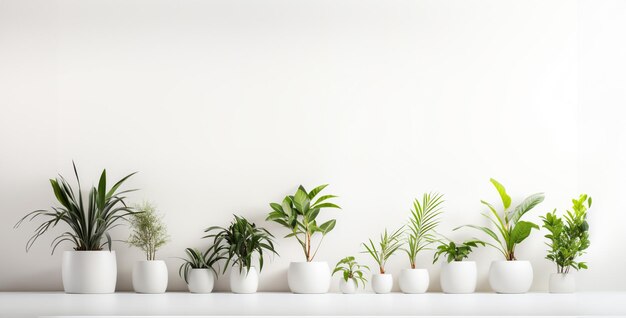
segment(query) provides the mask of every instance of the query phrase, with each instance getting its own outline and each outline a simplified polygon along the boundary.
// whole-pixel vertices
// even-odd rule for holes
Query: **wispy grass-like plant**
[[[370,254],[375,261],[379,267],[380,274],[385,274],[385,268],[387,261],[402,245],[402,243],[400,239],[403,233],[403,227],[390,234],[388,233],[387,229],[380,235],[380,239],[377,246],[370,238],[368,243],[362,243],[365,249],[362,253],[366,253]]]
[[[440,221],[439,216],[443,213],[442,204],[444,202],[443,195],[436,193],[424,193],[421,203],[418,199],[414,199],[414,206],[411,212],[411,217],[408,225],[408,229],[406,239],[407,247],[402,249],[406,252],[409,259],[411,268],[416,268],[416,263],[417,255],[422,251],[427,249],[435,240],[434,231]]]
[[[70,229],[55,238],[51,244],[53,253],[59,244],[63,242],[70,242],[74,244],[74,249],[78,251],[88,251],[101,250],[106,246],[111,250],[111,238],[108,231],[117,226],[129,216],[140,212],[126,206],[124,194],[135,190],[118,191],[121,185],[135,173],[129,174],[117,182],[111,188],[107,189],[106,169],[102,171],[97,187],[92,186],[85,203],[84,201],[80,181],[75,164],[73,163],[74,172],[78,187],[75,191],[65,179],[61,176],[50,181],[54,194],[60,205],[49,210],[37,210],[29,213],[17,222],[16,228],[25,220],[31,221],[38,218],[46,219],[36,229],[34,235],[27,241],[26,250],[28,251],[39,237],[60,223],[65,223]]]
[[[145,202],[141,205],[136,207],[136,210],[143,212],[134,214],[129,218],[131,230],[131,233],[127,242],[130,245],[138,248],[145,252],[146,258],[148,260],[155,260],[157,250],[168,242],[169,238],[166,227],[162,220],[163,217],[156,212],[156,208],[148,202]]]

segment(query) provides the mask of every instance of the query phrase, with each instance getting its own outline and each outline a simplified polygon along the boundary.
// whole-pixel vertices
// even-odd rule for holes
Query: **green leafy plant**
[[[130,216],[129,220],[131,229],[131,233],[127,242],[130,245],[138,248],[145,252],[147,260],[155,260],[157,250],[168,242],[169,238],[166,227],[162,220],[162,216],[156,213],[156,208],[151,204],[145,201],[141,206],[137,206],[136,210],[143,212]]]
[[[588,268],[586,262],[577,262],[576,259],[584,254],[586,249],[590,246],[589,233],[588,234],[589,226],[587,222],[587,211],[591,206],[593,199],[585,194],[581,194],[578,199],[572,199],[573,206],[571,211],[567,210],[564,216],[564,220],[556,215],[556,209],[542,218],[543,222],[543,227],[547,229],[550,233],[544,236],[550,240],[547,244],[549,248],[546,259],[553,261],[557,267],[557,273],[569,273],[571,267],[577,270]]]
[[[341,208],[337,205],[326,200],[338,197],[334,195],[323,195],[316,199],[316,197],[327,185],[321,185],[308,192],[301,184],[296,193],[292,196],[286,196],[281,203],[271,203],[270,205],[273,211],[268,214],[267,220],[276,222],[291,230],[291,233],[284,237],[295,237],[302,248],[307,262],[312,262],[324,238],[336,225],[336,220],[332,219],[323,223],[318,226],[317,218],[322,208]],[[322,237],[314,250],[312,248],[312,238],[317,233],[321,234]]]
[[[39,237],[60,223],[64,223],[71,229],[56,237],[51,244],[53,253],[59,244],[66,241],[74,244],[74,249],[78,251],[99,250],[106,246],[111,250],[111,238],[108,231],[117,226],[129,216],[139,213],[126,205],[124,194],[135,190],[118,191],[121,185],[135,173],[130,174],[120,180],[107,190],[106,170],[102,171],[97,187],[92,186],[86,202],[84,202],[80,181],[76,167],[73,162],[74,173],[76,177],[78,188],[76,192],[62,176],[55,179],[50,179],[51,186],[60,206],[51,208],[51,210],[37,210],[29,213],[17,222],[15,227],[19,227],[22,222],[27,219],[31,221],[38,218],[46,219],[36,228],[34,235],[27,241],[26,248],[27,252]]]
[[[338,272],[342,272],[342,278],[347,282],[351,279],[358,288],[359,282],[365,287],[367,280],[364,274],[364,270],[369,270],[368,266],[358,264],[354,256],[348,256],[339,261],[336,265],[332,275]]]
[[[185,282],[188,283],[188,274],[191,269],[210,269],[217,277],[217,271],[215,267],[220,260],[226,259],[224,255],[223,249],[215,245],[202,252],[196,249],[190,248],[185,248],[186,258],[180,258],[184,261],[179,268],[179,276],[184,279]]]
[[[439,217],[443,212],[442,207],[443,199],[443,195],[435,193],[424,193],[421,203],[418,199],[415,199],[413,205],[414,207],[411,211],[411,217],[408,226],[408,231],[406,239],[407,247],[402,249],[406,252],[409,259],[411,268],[416,268],[416,259],[419,252],[428,249],[428,247],[435,239],[433,234],[435,229],[440,222]]]
[[[275,250],[273,242],[273,235],[265,229],[258,227],[243,217],[235,215],[233,220],[228,228],[216,226],[210,227],[205,230],[208,234],[203,238],[213,238],[213,244],[216,246],[222,246],[226,252],[227,260],[224,269],[224,273],[231,260],[233,265],[237,265],[241,273],[245,267],[248,272],[252,264],[252,258],[255,253],[258,255],[259,267],[259,271],[262,271],[264,260],[263,256],[264,252],[270,252],[274,254],[278,254]]]
[[[468,258],[473,248],[477,248],[479,244],[480,245],[485,246],[485,242],[476,239],[468,240],[462,243],[456,243],[449,239],[444,237],[444,240],[438,240],[440,244],[437,246],[436,251],[434,255],[433,263],[437,262],[440,256],[444,255],[448,263],[455,261],[458,262]]]
[[[365,249],[362,253],[366,253],[370,254],[377,264],[379,268],[380,274],[385,274],[385,268],[387,260],[403,245],[400,239],[403,233],[403,227],[390,234],[388,233],[387,229],[380,235],[380,239],[378,243],[378,247],[370,238],[368,243],[362,243]]]
[[[489,208],[490,214],[485,213],[481,214],[485,217],[496,227],[498,234],[489,228],[480,226],[470,225],[465,225],[484,232],[494,240],[496,244],[486,243],[486,244],[495,248],[503,254],[506,260],[511,261],[516,260],[515,253],[516,244],[519,244],[528,237],[533,229],[539,229],[539,226],[531,222],[520,220],[522,216],[544,200],[544,193],[538,193],[527,197],[518,205],[514,209],[510,210],[511,202],[511,198],[507,193],[503,185],[494,179],[489,179],[499,193],[503,206],[504,210],[500,213],[489,203],[483,200],[480,202]]]

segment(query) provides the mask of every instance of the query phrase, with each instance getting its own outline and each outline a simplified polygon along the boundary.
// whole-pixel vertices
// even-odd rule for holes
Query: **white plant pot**
[[[371,283],[373,291],[378,294],[383,294],[390,293],[392,289],[393,285],[393,279],[392,274],[373,274],[372,277]]]
[[[187,277],[189,282],[187,282],[188,288],[191,293],[211,293],[213,289],[215,280],[215,275],[211,269],[190,269]]]
[[[492,261],[489,271],[489,283],[491,287],[495,292],[500,293],[512,294],[521,293],[526,293],[531,287],[533,280],[533,271],[531,263],[528,261],[508,261]]]
[[[445,293],[457,294],[472,293],[475,291],[477,283],[477,267],[475,261],[454,261],[450,263],[444,262],[442,265],[440,275],[440,282],[442,290]]]
[[[331,277],[330,267],[327,262],[291,262],[288,271],[288,284],[290,289],[293,293],[306,294],[316,294],[327,293],[330,287]]]
[[[116,256],[115,251],[111,251],[64,251],[62,259],[62,279],[65,293],[89,294],[114,293],[117,279],[117,273]]]
[[[574,293],[576,289],[576,283],[575,276],[570,273],[564,274],[566,273],[551,273],[549,280],[549,293]]]
[[[256,293],[258,288],[259,280],[259,275],[257,269],[251,266],[249,271],[244,268],[241,272],[238,266],[234,266],[231,268],[230,279],[230,287],[232,292],[241,294]]]
[[[398,283],[399,283],[400,290],[404,293],[410,294],[425,293],[429,286],[429,272],[425,269],[405,269],[407,268],[401,270]]]
[[[348,279],[348,281],[344,280],[342,276],[339,282],[339,288],[342,293],[347,294],[353,294],[355,293],[357,289],[357,285],[352,279]]]
[[[143,293],[154,294],[163,293],[166,291],[168,283],[168,272],[166,264],[163,260],[145,260],[136,262],[132,271],[132,281],[133,289],[138,293]]]

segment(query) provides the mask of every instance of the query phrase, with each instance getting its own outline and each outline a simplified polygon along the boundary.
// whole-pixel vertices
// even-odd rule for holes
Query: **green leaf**
[[[509,195],[506,192],[505,187],[496,180],[492,178],[491,177],[490,181],[494,186],[498,192],[500,196],[505,210],[508,209],[511,203],[511,199]]]
[[[510,236],[511,241],[515,244],[519,244],[520,243],[530,235],[532,229],[539,229],[538,225],[535,224],[530,222],[524,221],[519,221],[511,231],[511,238]]]
[[[304,189],[300,187],[295,194],[293,202],[297,209],[301,212],[303,212],[305,206],[309,203],[309,199],[307,194]]]
[[[332,219],[320,225],[319,228],[324,235],[325,235],[334,229],[334,228],[336,224],[336,220]]]
[[[544,196],[543,193],[537,193],[528,197],[521,203],[517,206],[511,214],[507,215],[506,221],[514,223],[518,222],[522,216],[544,200]]]
[[[324,184],[317,187],[310,191],[308,195],[309,200],[314,200],[312,199],[316,197],[315,196],[325,188],[329,185],[328,184]]]

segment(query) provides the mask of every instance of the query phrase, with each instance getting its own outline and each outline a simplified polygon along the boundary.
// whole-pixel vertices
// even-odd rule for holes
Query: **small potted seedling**
[[[361,243],[366,250],[361,253],[367,253],[374,259],[377,264],[380,272],[372,274],[372,279],[371,281],[372,287],[375,293],[383,294],[391,292],[393,285],[393,279],[392,274],[386,272],[385,267],[388,259],[401,247],[402,243],[400,239],[403,233],[403,227],[390,234],[388,233],[387,229],[380,235],[380,239],[377,246],[370,238],[368,243]]]
[[[351,294],[355,293],[359,286],[359,282],[364,288],[367,281],[366,276],[365,278],[363,270],[370,270],[367,266],[358,264],[354,256],[348,256],[339,261],[336,265],[334,270],[332,274],[341,273],[341,278],[339,282],[339,287],[341,292],[345,294]]]
[[[182,258],[183,262],[179,269],[179,274],[187,284],[188,288],[191,293],[211,293],[214,287],[215,282],[217,278],[217,271],[215,267],[218,261],[226,259],[223,251],[219,246],[213,245],[204,252],[191,248],[187,248],[185,251],[187,258]]]
[[[145,254],[146,259],[135,263],[132,272],[132,282],[134,290],[138,293],[165,293],[168,283],[168,272],[167,267],[164,261],[155,259],[157,250],[168,242],[169,238],[166,227],[162,220],[162,216],[157,214],[156,209],[152,204],[147,202],[142,205],[135,208],[142,213],[133,214],[130,218],[131,233],[127,243],[142,250]]]
[[[564,219],[556,215],[556,209],[542,218],[544,226],[550,233],[544,236],[549,239],[547,259],[555,263],[556,267],[556,273],[551,273],[549,281],[549,291],[552,293],[573,293],[576,288],[576,283],[574,274],[570,272],[572,268],[576,270],[587,269],[587,264],[576,260],[585,253],[586,249],[590,246],[589,233],[589,226],[587,222],[587,210],[591,207],[592,199],[585,194],[581,194],[578,199],[572,199],[573,206],[571,211],[567,211],[564,216]]]
[[[472,261],[465,261],[469,256],[472,251],[480,245],[485,246],[484,242],[475,239],[466,241],[462,243],[457,243],[444,237],[442,240],[439,240],[440,244],[436,249],[433,260],[433,264],[438,261],[441,256],[445,257],[440,274],[440,283],[443,292],[453,294],[472,293],[475,291],[477,283],[477,269],[476,262]]]

